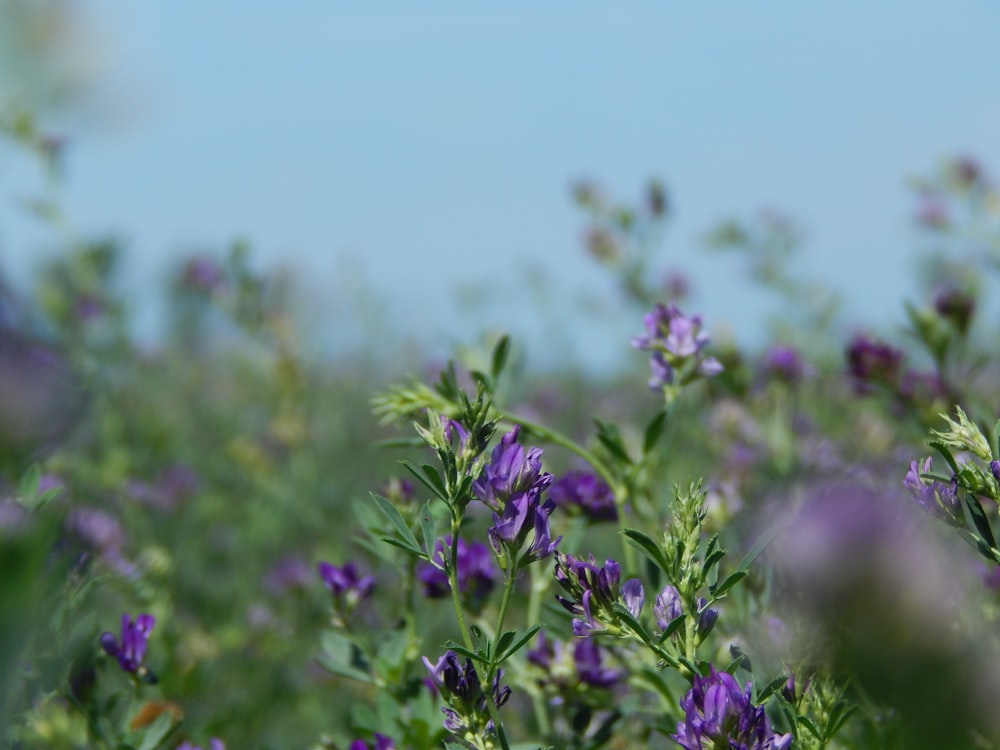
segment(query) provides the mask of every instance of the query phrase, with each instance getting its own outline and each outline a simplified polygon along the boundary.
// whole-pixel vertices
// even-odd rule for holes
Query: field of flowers
[[[761,351],[711,340],[712,324],[691,310],[681,281],[659,284],[646,241],[670,215],[665,189],[652,183],[638,206],[619,205],[587,183],[573,192],[586,222],[586,248],[620,282],[621,304],[636,312],[632,362],[613,378],[578,372],[536,373],[506,336],[445,365],[360,355],[335,367],[307,352],[289,309],[287,279],[258,271],[246,247],[187,259],[170,281],[169,333],[154,350],[137,344],[115,279],[121,251],[112,243],[76,245],[39,270],[31,289],[0,288],[0,731],[4,747],[23,749],[447,748],[592,750],[598,748],[989,748],[998,746],[1000,548],[996,542],[1000,475],[1000,412],[991,291],[1000,268],[1000,195],[979,164],[960,157],[915,186],[923,275],[907,305],[908,328],[842,332],[832,296],[785,273],[796,244],[793,227],[777,217],[717,227],[710,244],[741,256],[748,278],[775,293],[787,310]],[[44,157],[51,147],[25,123],[10,122],[5,132]]]

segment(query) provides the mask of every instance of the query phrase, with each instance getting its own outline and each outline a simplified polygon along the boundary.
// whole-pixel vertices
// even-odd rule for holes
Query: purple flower
[[[105,632],[99,640],[106,654],[117,659],[121,667],[125,672],[133,674],[147,682],[152,683],[156,682],[156,678],[143,664],[146,653],[148,639],[156,620],[150,614],[140,614],[134,621],[127,613],[122,615],[121,637],[120,641],[110,632]]]
[[[765,373],[775,379],[793,385],[798,383],[809,373],[809,369],[796,349],[790,346],[774,346],[765,353],[763,363]]]
[[[686,317],[674,303],[667,306],[658,303],[653,311],[645,315],[643,319],[646,330],[646,335],[633,338],[631,343],[634,348],[653,352],[650,363],[653,375],[649,383],[651,389],[658,390],[675,383],[676,371],[685,367],[681,385],[697,376],[710,377],[722,372],[722,366],[716,359],[704,356],[703,350],[709,340],[709,335],[701,330],[702,321],[699,315]]]
[[[676,618],[680,617],[683,612],[682,604],[679,592],[676,588],[670,585],[665,585],[656,598],[653,607],[654,614],[656,618],[657,625],[661,632],[667,628]]]
[[[946,286],[938,290],[934,296],[934,308],[942,317],[951,322],[958,331],[963,334],[967,332],[976,308],[976,300],[974,296],[963,290],[953,286]]]
[[[191,258],[185,265],[182,274],[182,283],[192,289],[207,294],[212,292],[219,288],[224,282],[224,276],[222,270],[213,260],[203,257]]]
[[[553,479],[551,474],[542,471],[541,464],[542,449],[536,447],[527,449],[517,443],[520,427],[516,424],[493,449],[490,462],[485,466],[481,475],[473,484],[473,490],[478,498],[495,512],[502,512],[510,499],[533,490],[540,492],[550,485]]]
[[[719,617],[719,610],[707,607],[707,600],[699,596],[697,601],[698,623],[698,633],[702,641],[710,633]]]
[[[463,668],[455,651],[448,650],[435,664],[425,657],[422,658],[435,684],[448,704],[442,711],[445,715],[444,727],[455,734],[470,731],[485,733],[492,731],[492,725],[486,703],[487,698],[471,660],[466,658]],[[499,686],[505,670],[498,669],[493,680],[490,693],[493,704],[498,708],[504,705],[511,695],[511,688]]]
[[[317,564],[317,569],[326,587],[331,591],[337,610],[341,612],[350,612],[363,599],[367,598],[375,587],[375,579],[373,575],[360,576],[356,563],[350,562],[339,568],[325,561],[321,561]]]
[[[582,684],[600,688],[611,688],[624,677],[625,671],[602,666],[602,650],[596,639],[586,638],[576,642],[573,648],[573,655],[577,676]]]
[[[488,530],[490,543],[497,555],[502,559],[505,551],[509,552],[512,558],[516,558],[528,536],[529,532],[534,531],[532,542],[519,564],[524,564],[552,555],[562,537],[552,540],[548,518],[557,505],[551,499],[541,503],[538,490],[533,489],[526,493],[521,493],[507,502],[502,515],[493,514],[493,525]]]
[[[615,604],[622,603],[634,617],[638,617],[644,598],[642,587],[637,579],[630,579],[619,587],[620,567],[615,560],[607,560],[603,566],[597,567],[592,554],[588,562],[557,552],[555,574],[556,580],[571,597],[556,596],[561,605],[574,615],[583,616],[573,620],[573,635],[584,636],[604,632],[618,632],[620,619],[614,608]]]
[[[304,559],[296,555],[291,555],[279,559],[270,569],[263,580],[263,586],[265,590],[274,595],[280,595],[291,590],[304,590],[308,588],[312,579],[310,567]]]
[[[885,343],[873,341],[860,334],[852,339],[846,351],[849,375],[853,378],[858,394],[870,392],[872,383],[895,389],[898,384],[903,353]]]
[[[932,472],[932,457],[926,457],[920,461],[911,462],[903,483],[920,507],[933,516],[951,525],[961,528],[965,526],[963,511],[958,495],[957,485],[953,483],[945,484],[939,481],[925,481],[921,475]]]
[[[371,745],[360,739],[354,740],[350,745],[348,750],[395,750],[395,744],[390,738],[375,731],[374,736],[374,744]]]
[[[493,588],[497,578],[497,571],[489,550],[485,545],[477,541],[467,542],[461,536],[458,540],[457,559],[457,575],[460,594],[470,602],[474,608],[480,605]],[[447,575],[445,569],[445,548],[450,549],[453,538],[449,535],[442,539],[437,539],[433,559],[437,566],[422,562],[416,573],[424,587],[424,594],[429,598],[446,598],[450,592]]]
[[[225,750],[225,746],[221,739],[211,738],[209,744],[209,750]],[[175,749],[178,750],[201,750],[201,748],[197,746],[193,746],[190,742],[185,741]]]
[[[683,720],[678,722],[676,732],[671,737],[686,750],[700,750],[713,747],[723,747],[744,750],[783,750],[791,746],[792,735],[774,735],[763,707],[753,705],[751,698],[751,686],[749,681],[742,691],[732,675],[726,672],[718,673],[712,665],[708,676],[695,675],[691,688],[679,704],[685,715]]]
[[[549,496],[557,505],[568,509],[577,508],[591,521],[613,521],[617,519],[617,512],[614,496],[608,484],[594,474],[577,470],[569,472],[553,483],[549,491]]]

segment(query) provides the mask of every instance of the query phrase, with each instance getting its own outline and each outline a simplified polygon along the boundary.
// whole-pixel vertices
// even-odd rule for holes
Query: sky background
[[[71,145],[60,199],[75,231],[86,236],[114,234],[127,242],[129,281],[142,325],[155,328],[157,311],[149,293],[177,259],[194,251],[221,252],[236,236],[249,239],[259,266],[292,265],[316,307],[308,322],[314,335],[327,343],[352,339],[362,310],[379,309],[395,334],[443,345],[472,340],[482,330],[510,329],[539,357],[567,356],[588,366],[611,366],[628,353],[627,336],[642,331],[634,312],[607,302],[613,285],[580,246],[585,220],[568,195],[573,179],[592,178],[621,200],[638,200],[646,180],[658,176],[668,187],[674,212],[657,263],[689,274],[696,294],[687,307],[703,311],[708,329],[759,344],[764,319],[775,308],[752,290],[739,259],[706,255],[700,240],[718,220],[777,209],[800,223],[807,241],[796,267],[804,277],[824,280],[844,295],[846,325],[884,327],[902,321],[901,299],[913,285],[913,198],[905,178],[930,172],[946,157],[970,153],[995,172],[1000,170],[1000,3],[846,0],[825,4],[772,0],[751,3],[691,2],[337,2],[298,0],[283,3],[93,0],[75,3],[84,28],[81,58],[93,69],[97,103],[67,124]],[[52,242],[51,233],[14,206],[37,180],[30,166],[8,155],[0,159],[0,261],[22,280]]]

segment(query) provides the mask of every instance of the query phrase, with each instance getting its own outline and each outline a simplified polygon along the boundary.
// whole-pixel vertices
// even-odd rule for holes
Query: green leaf
[[[831,712],[826,724],[825,733],[826,738],[833,738],[839,730],[857,710],[858,706],[850,705],[840,701]]]
[[[400,464],[402,465],[435,496],[446,502],[449,500],[447,492],[445,488],[444,483],[436,469],[426,464],[419,468],[406,459],[401,459]]]
[[[141,736],[141,743],[138,745],[137,750],[154,750],[162,743],[175,727],[172,715],[168,712],[164,712],[154,720],[151,724],[147,726]]]
[[[992,549],[996,548],[997,546],[988,518],[985,513],[977,498],[971,493],[965,492],[965,498],[966,506],[977,530],[981,536],[985,544]]]
[[[496,655],[497,661],[500,661],[504,652],[513,640],[516,635],[516,630],[511,630],[505,632],[497,638],[494,648],[494,652]]]
[[[669,577],[669,564],[660,546],[651,538],[642,531],[635,529],[625,529],[623,532],[630,544],[641,551]]]
[[[761,704],[765,702],[786,684],[788,679],[787,675],[780,675],[772,680],[757,693],[757,702]]]
[[[953,474],[957,474],[959,471],[959,467],[949,447],[937,439],[928,441],[928,445],[936,450],[945,460],[951,469]]]
[[[721,583],[714,587],[708,587],[715,598],[720,598],[730,589],[747,575],[747,571],[743,570],[737,570],[732,573]]]
[[[663,631],[658,638],[658,643],[662,644],[665,641],[672,635],[678,631],[685,621],[687,617],[687,613],[682,613],[672,620]]]
[[[32,464],[23,475],[18,486],[17,494],[21,501],[32,507],[40,483],[41,473],[37,464]]]
[[[390,522],[399,535],[401,544],[396,544],[417,554],[422,555],[422,550],[410,528],[396,507],[387,499],[372,492],[372,497],[380,510]]]
[[[393,546],[397,547],[409,553],[422,559],[428,559],[427,556],[420,547],[414,547],[399,539],[394,537],[384,535],[380,537],[381,541]]]
[[[615,603],[612,608],[618,616],[628,627],[646,643],[652,642],[652,638],[648,631],[637,618],[635,618],[629,610],[620,603]]]
[[[492,379],[495,383],[503,371],[506,365],[509,353],[510,343],[509,335],[503,335],[497,343],[493,350],[491,362],[490,373]]]
[[[432,514],[430,510],[430,503],[425,503],[422,507],[420,512],[421,524],[421,531],[423,538],[424,548],[428,559],[432,558],[434,554],[436,538],[436,525]]]
[[[625,448],[618,428],[613,424],[604,422],[597,418],[593,418],[598,432],[597,436],[599,441],[611,455],[623,463],[629,465],[633,463]]]
[[[451,640],[450,640],[445,643],[445,648],[472,660],[483,664],[487,663],[482,655],[471,651],[465,647]]]
[[[756,559],[781,531],[781,526],[775,526],[762,533],[752,547],[741,560],[737,567],[737,571],[747,571]]]
[[[667,414],[665,410],[661,410],[648,424],[645,431],[643,443],[643,454],[646,455],[653,449],[661,436],[665,428]]]
[[[328,630],[323,632],[320,641],[323,652],[317,660],[322,667],[333,674],[368,683],[373,681],[368,671],[368,665],[361,650],[349,638],[336,631]]]
[[[521,634],[509,647],[506,651],[498,649],[497,661],[505,660],[519,651],[530,639],[534,637],[541,628],[541,624],[536,624]]]

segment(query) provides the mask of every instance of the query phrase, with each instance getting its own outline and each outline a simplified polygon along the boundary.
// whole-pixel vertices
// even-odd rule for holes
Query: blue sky
[[[326,313],[314,323],[321,337],[349,336],[361,288],[371,287],[396,332],[438,343],[466,340],[483,328],[511,328],[539,349],[555,328],[570,332],[577,361],[614,362],[642,326],[607,308],[591,318],[570,314],[574,300],[608,292],[608,282],[579,248],[582,218],[567,197],[571,179],[592,176],[619,197],[637,197],[647,177],[664,178],[676,210],[662,250],[662,263],[689,272],[709,328],[727,328],[743,340],[753,340],[768,307],[749,288],[736,259],[705,256],[698,240],[716,220],[773,207],[799,220],[808,238],[802,273],[830,281],[849,300],[848,321],[900,321],[900,300],[913,281],[908,175],[929,172],[944,156],[969,153],[1000,172],[1000,6],[990,2],[721,2],[384,3],[299,0],[278,4],[95,0],[79,3],[100,53],[104,116],[75,135],[62,199],[80,233],[115,233],[127,240],[136,287],[145,290],[179,253],[223,247],[232,237],[248,237],[261,264],[293,263]],[[19,269],[31,265],[41,234],[8,206],[25,182],[10,168],[0,184],[0,250]],[[547,318],[523,290],[529,267],[542,269]],[[472,314],[465,304],[470,297],[487,300]]]

